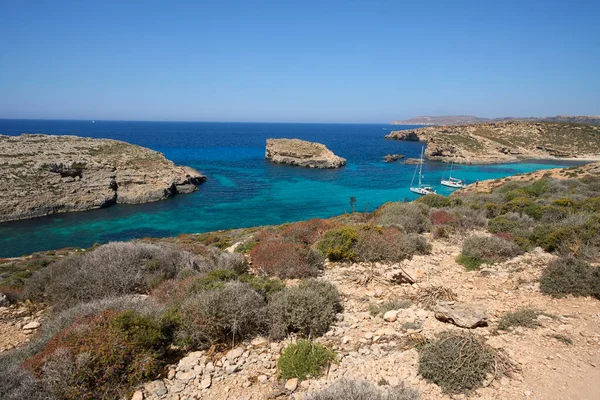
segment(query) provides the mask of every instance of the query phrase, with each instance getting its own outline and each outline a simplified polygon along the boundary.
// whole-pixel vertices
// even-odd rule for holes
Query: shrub
[[[198,292],[185,300],[180,306],[181,324],[176,335],[178,343],[197,348],[207,348],[214,344],[221,344],[234,345],[236,342],[262,332],[265,328],[265,302],[263,297],[252,289],[250,285],[239,282],[227,282],[224,286]]]
[[[262,242],[253,248],[250,254],[251,259],[256,269],[267,275],[276,276],[283,279],[294,278],[303,278],[317,275],[322,265],[323,260],[311,249],[306,249],[298,244],[281,242],[279,239],[273,238]]]
[[[590,212],[600,212],[600,197],[593,197],[585,200],[581,203],[581,206],[582,210]]]
[[[430,219],[433,225],[437,225],[450,224],[454,222],[455,218],[450,214],[446,211],[442,210],[437,210],[430,215]]]
[[[284,285],[278,278],[259,277],[248,274],[237,275],[233,270],[214,270],[199,278],[194,278],[189,287],[188,293],[192,292],[197,292],[203,290],[209,290],[217,288],[223,288],[227,282],[238,281],[247,284],[258,293],[267,298],[271,295],[283,289]]]
[[[52,394],[47,392],[39,380],[37,380],[31,372],[23,368],[21,364],[21,359],[15,350],[0,355],[0,371],[3,371],[0,375],[0,398],[4,400],[45,400],[51,398]]]
[[[592,266],[585,262],[571,257],[566,258],[560,258],[553,262],[544,270],[540,279],[540,290],[544,293],[556,297],[560,297],[569,294],[576,296],[591,296],[600,299],[600,268]]]
[[[511,213],[499,216],[498,216],[488,221],[488,230],[492,233],[496,233],[505,232],[514,234],[519,233],[525,231],[528,227],[533,225],[534,221],[530,217],[526,216],[521,216],[515,213]]]
[[[283,241],[289,242],[305,246],[309,246],[317,242],[324,234],[328,230],[332,228],[334,224],[326,219],[309,219],[311,220],[293,223],[286,226],[282,229],[281,234]]]
[[[303,381],[309,377],[318,377],[322,375],[322,371],[328,364],[337,360],[336,353],[320,344],[307,340],[300,339],[295,344],[291,344],[286,347],[280,357],[277,364],[279,375],[284,379],[297,378]]]
[[[432,208],[438,208],[451,207],[452,203],[451,199],[445,196],[438,194],[428,194],[417,199],[416,202],[424,204]]]
[[[540,325],[537,319],[539,315],[542,315],[543,313],[537,310],[533,309],[524,309],[513,312],[509,312],[502,316],[499,322],[498,329],[503,330],[508,330],[509,328],[519,326],[529,328],[534,328]]]
[[[71,255],[38,271],[26,282],[24,296],[34,301],[47,301],[59,309],[95,299],[134,293],[144,293],[165,279],[173,278],[181,270],[193,264],[193,255],[173,248],[138,242],[110,243],[82,255]]]
[[[556,199],[551,202],[551,205],[563,208],[573,208],[576,206],[576,202],[573,199],[569,198],[559,198],[561,199]]]
[[[193,265],[190,265],[190,269],[194,272],[205,273],[215,269],[228,270],[232,270],[239,274],[247,272],[248,267],[247,262],[244,256],[236,253],[222,252],[215,248],[209,247],[203,254],[195,258]]]
[[[497,374],[503,369],[498,370],[498,355],[480,339],[473,335],[472,334],[448,334],[436,341],[424,346],[420,355],[418,372],[423,378],[440,386],[445,393],[468,393],[482,386],[488,374]]]
[[[166,341],[166,332],[161,323],[131,312],[106,311],[98,315],[82,317],[71,326],[54,337],[41,352],[26,362],[26,366],[35,373],[57,398],[72,399],[117,398],[129,394],[131,387],[157,375],[161,364],[159,357]]]
[[[411,258],[415,254],[427,254],[431,248],[423,236],[416,234],[405,234],[393,228],[386,228],[380,229],[371,227],[359,230],[357,241],[354,247],[354,251],[358,260],[366,262],[388,261],[392,262],[396,262]]]
[[[378,388],[370,383],[360,380],[353,380],[341,379],[335,381],[324,389],[308,396],[306,400],[417,400],[420,398],[419,394],[416,390],[402,386],[399,387],[386,389]]]
[[[271,336],[276,339],[284,338],[288,333],[297,333],[309,337],[315,337],[324,334],[335,319],[336,313],[341,311],[341,305],[337,289],[329,283],[312,279],[301,283],[297,286],[285,289],[275,294],[271,298],[267,308]]]
[[[332,261],[347,260],[352,260],[355,256],[353,248],[358,238],[358,232],[356,228],[351,226],[343,226],[327,231],[317,246],[324,256],[328,258]]]
[[[464,240],[461,254],[457,258],[457,262],[471,269],[479,267],[482,263],[494,263],[506,260],[516,256],[522,254],[523,250],[515,243],[496,236],[487,237],[481,236],[470,236]]]
[[[499,214],[505,214],[511,212],[513,212],[521,214],[525,214],[535,219],[539,219],[541,215],[541,207],[532,200],[528,198],[522,197],[518,197],[504,204],[500,207]]]
[[[386,204],[379,209],[376,214],[376,219],[377,223],[383,226],[390,226],[395,227],[407,233],[422,233],[428,231],[431,225],[429,218],[429,207],[421,203],[403,203],[396,202]]]

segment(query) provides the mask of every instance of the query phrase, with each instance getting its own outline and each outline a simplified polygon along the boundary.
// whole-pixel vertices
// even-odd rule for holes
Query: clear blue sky
[[[600,114],[600,1],[507,0],[497,1],[375,1],[326,1],[252,1],[50,0],[44,1],[0,0],[0,118],[38,118],[222,121],[382,122],[419,115],[540,116],[563,114]]]

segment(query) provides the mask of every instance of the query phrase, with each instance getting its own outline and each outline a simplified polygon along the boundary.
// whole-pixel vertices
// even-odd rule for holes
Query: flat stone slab
[[[435,317],[440,321],[452,323],[460,327],[471,329],[482,326],[487,326],[488,320],[487,312],[484,306],[476,304],[457,302],[439,302],[434,308]]]

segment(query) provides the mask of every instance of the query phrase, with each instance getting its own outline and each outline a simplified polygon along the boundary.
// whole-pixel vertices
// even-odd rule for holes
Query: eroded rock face
[[[190,167],[177,166],[158,152],[138,146],[115,140],[36,134],[24,134],[20,136],[0,136],[0,222],[36,217],[63,212],[80,211],[103,207],[118,203],[137,204],[162,200],[177,193],[189,193],[196,190],[196,186],[206,180],[205,176]]]
[[[323,144],[295,139],[267,139],[265,157],[273,162],[292,165],[314,168],[338,168],[346,164],[346,159],[337,156]]]
[[[399,140],[418,140],[427,142],[425,157],[429,159],[463,164],[500,163],[522,159],[583,158],[600,159],[600,126],[589,125],[543,122],[497,122],[466,125],[435,126],[409,130],[393,131],[385,138]]]

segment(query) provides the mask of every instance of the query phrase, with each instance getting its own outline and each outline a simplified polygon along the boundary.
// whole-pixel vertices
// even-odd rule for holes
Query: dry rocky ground
[[[454,261],[461,248],[461,239],[434,240],[432,253],[391,265],[375,264],[327,263],[322,279],[335,284],[341,293],[344,309],[329,332],[317,341],[334,348],[340,363],[332,364],[324,376],[302,382],[278,380],[276,366],[280,352],[293,338],[283,342],[271,342],[263,337],[237,344],[227,352],[200,351],[191,353],[170,367],[166,378],[148,383],[134,394],[134,399],[250,399],[287,398],[301,399],[339,378],[363,379],[376,384],[396,386],[402,384],[418,389],[424,399],[466,398],[464,395],[446,395],[435,385],[418,376],[418,352],[414,346],[445,331],[466,330],[450,323],[438,321],[433,312],[415,299],[424,287],[445,286],[457,294],[456,303],[486,309],[488,325],[469,330],[485,338],[491,346],[505,353],[514,364],[514,371],[508,376],[488,380],[487,386],[470,395],[475,399],[596,399],[600,390],[600,302],[594,299],[569,297],[554,299],[540,293],[537,281],[542,270],[554,257],[538,249],[503,263],[470,272]],[[24,343],[35,329],[26,325],[39,320],[40,313],[31,315],[24,309],[0,308],[0,352]],[[547,313],[538,317],[539,327],[497,331],[498,322],[504,313],[531,307]],[[401,299],[412,299],[408,307],[380,316],[371,316],[368,305]],[[413,285],[395,283],[395,279],[402,270],[417,281]],[[569,338],[573,344],[564,343]]]

